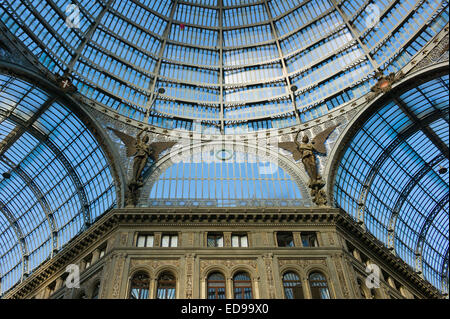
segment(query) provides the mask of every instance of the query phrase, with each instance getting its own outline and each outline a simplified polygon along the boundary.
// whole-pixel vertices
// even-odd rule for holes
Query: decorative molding
[[[179,258],[154,258],[156,259],[148,258],[131,258],[130,263],[130,269],[133,269],[140,266],[145,266],[150,268],[154,271],[161,267],[162,266],[167,266],[167,265],[175,267],[180,267],[180,262]]]
[[[206,268],[210,266],[217,265],[223,266],[229,270],[230,270],[236,266],[242,265],[250,267],[254,269],[255,271],[257,268],[257,262],[256,258],[242,259],[236,259],[233,257],[225,257],[220,259],[216,258],[201,258],[200,261],[200,273],[202,274],[204,273]]]
[[[336,243],[335,242],[334,237],[334,233],[330,232],[328,232],[328,238],[330,245],[331,246],[335,246]]]
[[[408,73],[413,73],[419,70],[427,67],[431,65],[443,62],[449,60],[449,27],[447,23],[447,26],[437,35],[422,49],[418,52],[410,63],[410,69]]]
[[[339,281],[340,281],[340,286],[342,287],[342,291],[344,296],[346,299],[350,298],[350,294],[348,289],[346,280],[344,275],[342,266],[340,260],[342,256],[337,254],[333,256],[334,262],[336,269]]]
[[[185,258],[186,266],[186,277],[185,294],[185,298],[188,299],[192,299],[193,297],[193,271],[195,258],[195,254],[186,254]]]
[[[263,260],[265,265],[268,284],[268,294],[270,299],[274,299],[275,297],[275,288],[273,270],[273,253],[268,253],[263,255]]]
[[[119,298],[121,283],[123,276],[123,271],[125,263],[126,255],[125,253],[119,253],[115,256],[114,271],[113,279],[112,292],[112,298]]]
[[[121,232],[120,237],[119,243],[121,247],[125,247],[127,243],[128,235],[128,233],[122,233]]]

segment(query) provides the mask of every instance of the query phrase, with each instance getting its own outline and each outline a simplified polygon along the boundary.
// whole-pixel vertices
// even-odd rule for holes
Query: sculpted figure
[[[127,157],[133,157],[133,169],[131,179],[128,185],[127,202],[127,206],[134,206],[137,204],[138,194],[138,189],[143,186],[143,172],[150,157],[155,163],[158,159],[160,154],[165,150],[171,147],[177,143],[172,141],[166,142],[156,142],[148,144],[149,138],[148,134],[143,135],[148,130],[142,130],[137,134],[136,138],[115,129],[108,127],[125,145]]]
[[[291,152],[295,161],[302,160],[307,174],[309,178],[309,188],[311,188],[311,195],[315,204],[320,205],[326,205],[327,202],[325,193],[322,189],[325,184],[317,170],[315,152],[326,154],[325,141],[331,133],[338,125],[333,126],[328,128],[318,134],[310,141],[308,136],[304,135],[300,143],[298,140],[299,130],[293,142],[282,142],[278,144],[279,147]]]

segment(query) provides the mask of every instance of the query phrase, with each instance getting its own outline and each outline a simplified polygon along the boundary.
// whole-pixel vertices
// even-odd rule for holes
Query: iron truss
[[[26,188],[30,190],[40,208],[39,210],[45,215],[45,222],[48,225],[49,233],[48,239],[50,243],[50,259],[54,256],[63,243],[59,237],[59,233],[64,225],[59,225],[55,217],[55,213],[57,208],[53,209],[48,196],[21,165],[21,162],[14,161],[10,155],[12,147],[24,134],[28,134],[38,141],[38,145],[42,145],[46,147],[54,157],[54,161],[61,164],[68,177],[74,185],[74,194],[78,199],[80,207],[78,211],[83,217],[83,229],[87,229],[90,225],[92,221],[90,203],[87,194],[86,186],[82,181],[71,161],[51,137],[37,129],[38,126],[37,121],[53,104],[58,102],[58,97],[54,94],[50,94],[46,100],[35,106],[34,112],[28,119],[24,119],[15,112],[27,95],[37,88],[33,85],[28,92],[24,92],[22,97],[17,100],[9,109],[0,108],[0,114],[1,122],[8,121],[14,124],[14,128],[5,136],[2,139],[0,143],[0,160],[5,166],[9,168],[8,174],[22,181]],[[0,214],[4,216],[14,234],[17,238],[17,242],[20,248],[21,259],[21,269],[17,280],[22,281],[32,271],[29,260],[32,252],[27,244],[27,234],[20,224],[16,209],[12,209],[6,202],[0,202]],[[9,77],[0,89],[0,93],[7,87],[13,83],[14,77]],[[2,279],[11,269],[1,274]]]
[[[449,192],[439,187],[448,183],[443,175],[449,158],[448,145],[443,131],[448,123],[449,115],[448,102],[444,101],[448,95],[448,72],[427,77],[418,76],[416,81],[412,80],[387,94],[377,105],[369,106],[367,110],[349,131],[345,139],[353,148],[344,146],[335,183],[336,191],[341,192],[343,197],[335,195],[336,205],[344,207],[347,196],[357,205],[348,208],[361,227],[365,229],[369,226],[380,232],[379,239],[384,238],[385,245],[396,255],[404,255],[410,260],[410,264],[418,273],[442,287],[443,292],[448,292],[448,250],[445,246],[446,231],[441,229],[448,209]],[[350,154],[363,146],[357,143],[368,143],[367,147],[376,150],[376,157],[369,161]],[[382,198],[390,196],[383,193],[393,188],[392,202],[383,206],[384,214],[369,210],[373,206],[377,210],[377,201],[385,202]],[[420,190],[427,199],[427,208],[415,205],[411,196]],[[407,173],[408,167],[401,170],[402,162],[398,161],[405,156],[416,162],[413,174]],[[400,188],[388,180],[382,182],[389,184],[385,189],[378,185],[378,177],[394,179],[404,175]],[[378,134],[391,134],[389,130],[395,131],[395,135],[383,144],[378,138]],[[400,213],[409,209],[415,210],[418,215],[406,217]],[[412,151],[411,155],[406,155],[400,148],[406,145]],[[385,122],[386,128],[378,130],[371,128]],[[436,185],[437,189],[424,189],[425,185]],[[387,110],[390,101],[396,107],[391,111]],[[409,245],[406,241],[409,235],[414,238]],[[407,127],[397,132],[397,125]],[[381,115],[379,120],[375,117],[379,110]],[[364,152],[365,156],[370,156],[371,152]],[[386,122],[386,118],[391,119],[393,123]],[[406,246],[408,251],[399,251]],[[370,119],[371,127],[366,127]],[[370,198],[374,198],[375,202],[369,202]],[[418,132],[417,138],[411,138]]]
[[[399,22],[390,19],[397,7],[402,5],[400,1],[391,1],[380,13],[380,23],[388,22],[394,25],[388,34],[383,34],[374,48],[367,45],[368,37],[374,33],[374,26],[360,31],[355,25],[369,8],[371,1],[365,1],[357,8],[349,10],[353,3],[344,1],[328,1],[326,10],[319,9],[325,2],[320,5],[312,0],[280,5],[274,0],[264,0],[251,3],[229,5],[226,1],[218,0],[215,5],[177,0],[166,1],[163,9],[152,4],[135,0],[129,1],[130,9],[143,12],[167,25],[159,32],[144,26],[118,8],[120,1],[104,0],[97,2],[99,9],[92,13],[88,5],[76,2],[87,26],[84,31],[73,29],[73,35],[77,43],[71,43],[56,26],[53,17],[62,21],[67,18],[67,12],[52,0],[46,0],[46,5],[54,14],[49,22],[47,10],[40,11],[33,1],[25,0],[19,5],[30,15],[28,21],[33,21],[43,26],[43,34],[38,34],[28,26],[8,3],[0,3],[0,15],[3,10],[40,49],[44,55],[56,65],[59,70],[66,71],[87,87],[113,99],[129,110],[121,115],[149,123],[149,116],[181,123],[191,130],[193,121],[199,117],[185,113],[181,115],[164,111],[150,111],[159,81],[194,88],[215,88],[219,99],[212,103],[171,95],[161,96],[160,100],[182,103],[208,108],[201,118],[205,125],[218,128],[223,134],[227,127],[232,128],[242,125],[259,130],[275,121],[283,121],[271,127],[289,127],[326,114],[329,108],[338,107],[330,100],[343,98],[338,91],[328,95],[319,87],[334,77],[341,77],[348,69],[361,67],[363,62],[369,65],[366,76],[347,85],[344,92],[358,91],[360,85],[364,84],[366,91],[373,78],[373,70],[388,69],[398,56],[404,55],[406,48],[419,38],[434,18],[448,6],[447,2],[435,7],[432,14],[412,31],[405,44],[388,53],[389,58],[382,63],[374,57],[399,30],[409,24],[418,9],[422,9],[425,1],[418,1],[414,9],[405,13]],[[343,29],[353,37],[346,45],[331,50],[329,56],[340,55],[353,44],[363,52],[362,57],[336,72],[323,72],[326,77],[296,91],[294,81],[300,71],[288,72],[291,61],[322,41],[329,40]],[[110,51],[101,49],[102,45],[92,40],[95,34],[100,32],[116,39],[131,49],[155,61],[154,70],[141,69],[126,59]],[[254,101],[243,103],[228,102],[225,97],[232,87],[247,88],[257,85],[264,88],[273,83],[284,83],[285,93],[268,98],[260,97]],[[319,22],[324,22],[334,14],[339,15],[339,26],[311,42],[308,46],[289,51],[282,45],[292,39],[295,34],[304,32]],[[217,53],[219,57],[218,64],[213,66],[202,64],[197,65],[167,57],[166,50],[169,46],[177,46]],[[108,68],[91,61],[92,57],[84,57],[84,51],[91,46],[95,53],[124,65],[146,78],[145,83],[141,85],[123,79]],[[162,66],[165,62],[173,66],[192,67],[198,71],[215,69],[218,73],[218,81],[214,84],[203,82],[197,79],[189,81],[179,74],[168,79],[162,72]],[[225,84],[226,71],[270,66],[280,64],[281,74],[260,77],[255,81],[246,80],[241,83]],[[269,46],[275,49],[274,58],[260,62],[251,61],[239,66],[226,64],[224,58],[227,52],[254,49],[263,49]],[[127,23],[118,28],[123,30],[130,26],[159,42],[160,46],[154,51],[141,47],[129,39],[127,35],[112,30],[118,25],[105,25],[104,16],[112,15]],[[206,32],[217,32],[217,46],[204,43],[198,45],[171,37],[171,31],[178,26],[193,28]],[[89,68],[100,72],[125,87],[131,88],[133,93],[128,97],[107,90],[102,83],[83,76],[77,66],[80,61]],[[240,32],[246,28],[256,33],[259,28],[265,28],[270,35],[264,42],[225,45],[225,33]],[[203,13],[214,12],[214,25],[193,21],[181,21],[175,14],[183,8]],[[309,21],[300,23],[285,34],[280,30],[280,22],[300,15],[313,17]],[[234,9],[236,16],[257,10],[258,16],[242,25],[235,22],[230,24],[225,18]],[[52,35],[60,48],[69,54],[67,58],[62,57],[46,44],[42,37],[47,32]],[[267,100],[282,101],[291,104],[286,107],[277,107],[269,112],[259,111]],[[321,99],[310,102],[304,101],[299,97],[312,88],[321,95]],[[228,117],[228,111],[244,106],[244,116],[240,118]],[[326,59],[317,58],[307,69],[319,67]],[[136,103],[137,95],[145,98],[144,102]],[[312,5],[318,10],[319,14],[308,9]],[[302,101],[302,105],[296,105],[296,100]],[[106,107],[111,105],[98,101]],[[163,125],[158,121],[154,125]]]

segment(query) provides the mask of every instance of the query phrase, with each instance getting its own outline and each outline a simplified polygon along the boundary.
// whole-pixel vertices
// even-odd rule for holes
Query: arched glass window
[[[95,286],[92,294],[92,298],[90,299],[98,299],[99,292],[100,288],[100,282],[98,282]]]
[[[318,272],[314,272],[316,273],[312,273],[309,277],[310,288],[311,288],[312,299],[330,299],[330,295],[327,281],[324,275]]]
[[[158,281],[157,295],[157,299],[175,299],[176,291],[176,280],[174,275],[168,272],[165,272],[159,276]]]
[[[153,185],[150,193],[148,205],[155,206],[190,206],[207,207],[274,206],[310,206],[306,187],[297,179],[289,175],[287,171],[275,163],[269,162],[266,158],[252,154],[235,151],[231,145],[227,151],[229,156],[221,159],[213,154],[220,154],[212,145],[209,151],[195,150],[195,155],[184,157],[166,169],[158,178]]]
[[[131,280],[130,296],[129,299],[147,299],[149,295],[149,286],[150,280],[149,276],[145,273],[141,272],[134,275]]]
[[[296,273],[292,272],[288,272],[283,275],[283,286],[286,300],[287,299],[304,299],[303,289],[301,283],[299,276]]]
[[[216,272],[208,276],[207,283],[207,298],[210,299],[225,299],[225,277],[220,273]]]
[[[251,299],[253,298],[252,291],[252,285],[250,276],[246,273],[244,272],[240,272],[235,275],[233,279],[234,300],[235,299]]]

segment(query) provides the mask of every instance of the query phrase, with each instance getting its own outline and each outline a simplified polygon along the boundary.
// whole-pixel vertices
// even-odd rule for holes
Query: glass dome
[[[115,186],[109,163],[95,138],[75,114],[62,104],[58,98],[25,81],[5,75],[0,75],[0,264],[1,288],[0,293],[5,291],[24,278],[43,262],[51,257],[75,236],[83,231],[101,215],[116,204]]]
[[[449,76],[447,75],[420,85],[400,95],[381,107],[366,121],[358,125],[359,129],[346,147],[344,154],[339,162],[334,189],[335,203],[364,225],[366,229],[404,260],[414,269],[422,273],[427,280],[443,291],[448,292],[449,220],[449,152],[448,112],[449,100]]]
[[[67,1],[5,1],[0,6],[0,18],[8,27],[51,72],[61,75],[65,71],[72,76],[74,84],[83,95],[98,102],[101,109],[113,110],[125,117],[168,129],[193,130],[193,122],[200,123],[209,133],[234,133],[288,127],[317,118],[342,104],[365,94],[375,83],[374,70],[382,70],[385,74],[400,70],[427,41],[444,27],[448,20],[448,1],[372,1],[354,0],[350,1],[328,0],[308,1],[278,0],[171,0],[95,1],[77,1],[76,5],[68,6]]]

